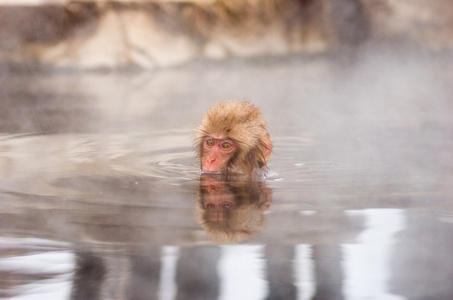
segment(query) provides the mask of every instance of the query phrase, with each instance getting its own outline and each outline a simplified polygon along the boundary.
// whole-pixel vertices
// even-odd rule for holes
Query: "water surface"
[[[4,71],[0,83],[0,298],[25,299],[414,299],[448,299],[453,297],[453,264],[450,258],[453,241],[452,171],[453,127],[453,67],[451,54],[364,50],[348,61],[330,57],[289,58],[284,60],[238,61],[229,64],[193,65],[181,68],[151,72],[125,73],[29,73]],[[260,107],[269,126],[275,150],[269,164],[271,171],[266,181],[250,181],[234,178],[200,176],[198,161],[193,150],[193,133],[205,110],[218,101],[230,98],[250,100]]]

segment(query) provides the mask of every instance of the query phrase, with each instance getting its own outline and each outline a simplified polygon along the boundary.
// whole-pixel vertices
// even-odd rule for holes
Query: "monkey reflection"
[[[267,186],[265,182],[243,181],[234,181],[231,177],[204,174],[200,180],[198,197],[197,214],[198,221],[208,234],[213,241],[220,243],[232,243],[245,241],[251,239],[264,228],[266,218],[263,213],[269,208],[272,201],[272,190]]]

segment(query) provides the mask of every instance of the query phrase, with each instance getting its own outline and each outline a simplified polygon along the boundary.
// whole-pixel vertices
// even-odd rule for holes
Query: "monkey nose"
[[[207,159],[206,162],[206,167],[210,168],[213,167],[216,161],[216,159],[214,158],[210,159]]]
[[[219,168],[219,159],[215,157],[207,157],[202,164],[202,171],[209,172],[216,172],[220,171]]]

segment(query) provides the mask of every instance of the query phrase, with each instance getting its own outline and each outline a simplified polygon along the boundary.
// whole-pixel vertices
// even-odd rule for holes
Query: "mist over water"
[[[452,222],[453,126],[453,56],[449,53],[424,52],[408,48],[370,46],[354,53],[337,56],[311,56],[232,61],[228,63],[194,63],[183,67],[147,72],[82,73],[61,71],[40,73],[2,72],[0,84],[0,277],[5,284],[0,287],[0,297],[50,295],[46,299],[86,298],[201,299],[332,299],[439,299],[452,297],[451,279],[453,266],[450,262]],[[269,164],[271,172],[265,182],[246,182],[221,178],[200,178],[199,163],[193,150],[194,131],[206,110],[220,100],[243,99],[259,106],[269,127],[275,150]],[[209,211],[209,206],[223,204],[223,209]]]

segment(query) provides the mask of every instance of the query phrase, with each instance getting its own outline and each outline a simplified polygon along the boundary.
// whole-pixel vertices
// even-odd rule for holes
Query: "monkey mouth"
[[[204,175],[223,175],[229,173],[229,169],[227,167],[219,168],[212,168],[204,166],[201,169],[201,174]]]
[[[216,175],[224,174],[226,172],[222,171],[206,170],[201,170],[201,174]]]

